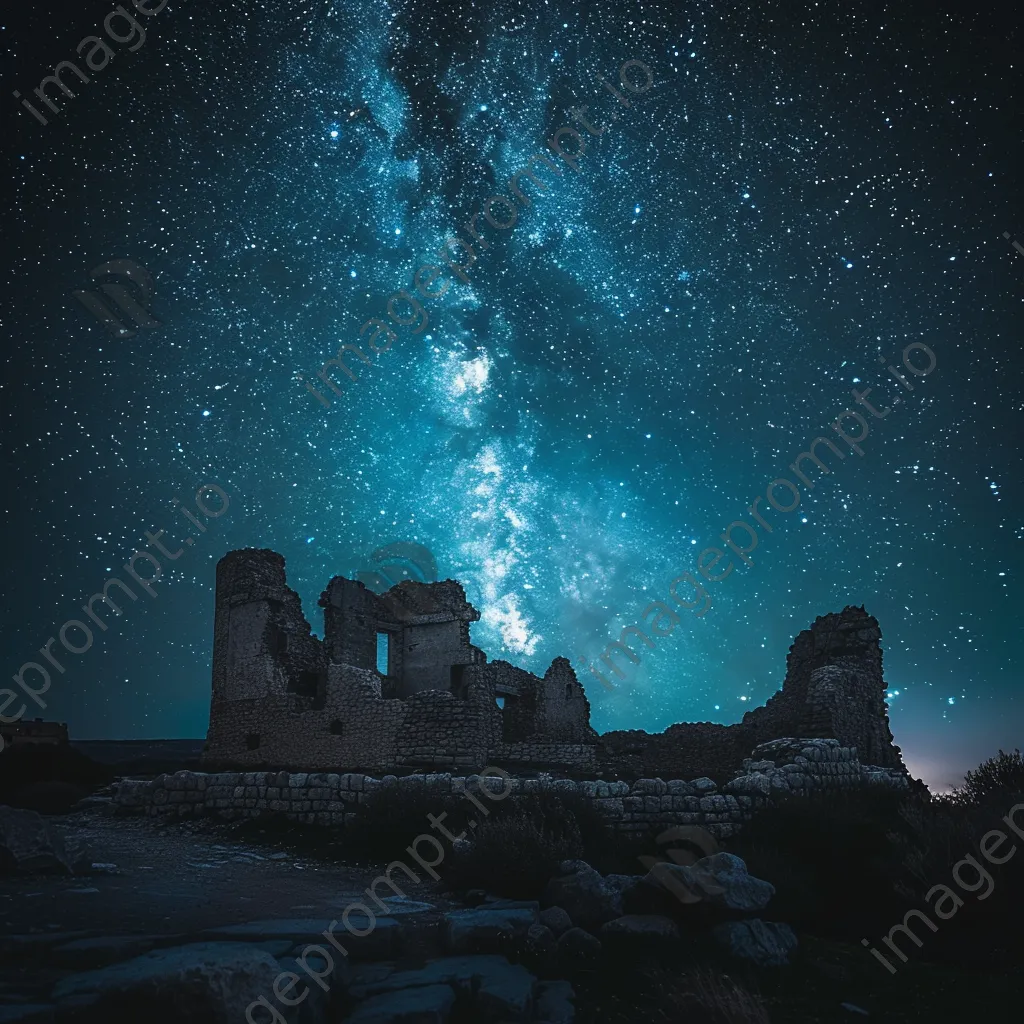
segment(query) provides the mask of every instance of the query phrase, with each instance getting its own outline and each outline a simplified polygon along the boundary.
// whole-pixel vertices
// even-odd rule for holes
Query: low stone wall
[[[211,816],[234,819],[276,812],[303,823],[342,826],[352,820],[359,805],[384,788],[442,796],[485,787],[497,794],[528,796],[535,793],[571,794],[587,800],[616,828],[624,832],[654,832],[676,825],[701,825],[720,839],[734,834],[756,809],[781,792],[805,792],[873,784],[909,789],[909,778],[899,770],[860,765],[855,748],[841,747],[835,739],[784,739],[760,745],[744,763],[744,773],[720,788],[711,779],[681,780],[641,779],[632,784],[624,782],[557,780],[545,777],[528,779],[470,776],[462,778],[445,774],[389,775],[379,779],[360,774],[265,772],[227,772],[208,774],[184,771],[147,781],[123,780],[116,786],[115,803],[120,808],[158,816]]]

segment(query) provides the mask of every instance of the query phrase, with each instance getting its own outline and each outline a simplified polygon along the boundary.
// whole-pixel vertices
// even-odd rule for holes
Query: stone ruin
[[[204,765],[226,768],[265,768],[402,775],[426,771],[464,774],[496,765],[515,775],[541,770],[584,778],[598,776],[656,780],[756,778],[751,792],[798,783],[809,761],[799,754],[828,742],[837,764],[848,762],[853,775],[899,782],[909,778],[888,725],[878,622],[860,606],[819,617],[791,646],[783,688],[736,724],[675,724],[658,735],[634,730],[597,734],[590,725],[590,703],[568,660],[558,657],[541,678],[503,661],[489,662],[485,653],[470,642],[469,624],[479,618],[458,581],[402,582],[381,595],[346,577],[334,576],[318,602],[324,610],[324,639],[314,636],[297,594],[286,585],[284,558],[271,550],[245,549],[229,553],[217,565],[212,702]],[[763,752],[777,749],[789,763],[777,769]],[[846,777],[830,767],[823,779]]]
[[[542,678],[502,661],[489,662],[485,653],[470,642],[469,624],[480,617],[458,582],[451,580],[428,584],[405,580],[380,596],[358,581],[335,576],[319,599],[324,612],[324,639],[314,637],[297,594],[286,585],[284,558],[270,550],[245,549],[228,553],[217,566],[211,718],[203,761],[227,764],[311,768],[333,767],[382,772],[411,772],[421,769],[471,769],[493,764],[594,771],[599,737],[589,724],[590,704],[567,659],[556,658]],[[377,671],[384,646],[385,671]]]

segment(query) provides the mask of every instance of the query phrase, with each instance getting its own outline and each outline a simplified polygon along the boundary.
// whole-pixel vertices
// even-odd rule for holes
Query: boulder
[[[572,925],[572,921],[568,913],[562,908],[558,906],[552,906],[540,912],[539,919],[540,923],[548,928],[557,936],[568,930]]]
[[[471,1019],[476,1022],[527,1021],[532,1007],[535,977],[522,966],[509,963],[506,958],[494,955],[448,957],[429,961],[421,968],[395,970],[393,965],[373,965],[355,972],[348,990],[349,997],[358,1003],[352,1015],[344,1018],[347,1023],[367,1020],[376,1023],[384,1011],[407,1014],[410,1006],[416,1006],[415,996],[442,987],[461,999],[472,1012]],[[428,1000],[426,1016],[381,1016],[380,1022],[403,1021],[413,1022],[444,1020],[450,1007],[443,999],[437,1004]],[[384,997],[400,995],[401,999],[389,1000]]]
[[[41,872],[69,875],[88,871],[92,859],[82,851],[69,847],[57,830],[35,811],[0,806],[0,871]]]
[[[575,1018],[575,1012],[573,1004],[574,991],[570,983],[564,980],[554,980],[539,983],[536,989],[535,1004],[535,1016],[537,1021],[546,1024],[572,1024]]]
[[[527,1021],[533,1006],[533,991],[536,979],[524,966],[510,964],[499,971],[484,972],[480,975],[479,986],[475,994],[475,1011],[474,1020],[502,1022]]]
[[[312,919],[270,919],[208,929],[202,935],[211,941],[256,942],[287,940],[294,944],[315,945],[343,956],[322,933],[333,923],[320,918]],[[333,936],[352,959],[378,959],[394,955],[400,950],[402,942],[402,926],[394,917],[367,917],[354,913],[349,915],[348,922],[352,929],[360,934],[353,934],[339,921],[334,921]]]
[[[755,912],[763,909],[775,893],[774,887],[768,882],[749,875],[742,859],[730,853],[719,852],[688,865],[663,862],[656,864],[644,879],[644,884],[671,894],[684,903],[700,902],[735,912]]]
[[[669,918],[661,915],[646,915],[637,914],[622,916],[602,925],[600,933],[602,940],[610,940],[642,941],[647,940],[672,941],[680,939],[680,932],[675,922]]]
[[[485,905],[480,907],[451,911],[444,915],[444,930],[446,946],[452,953],[475,953],[496,951],[506,940],[524,937],[537,919],[537,913],[534,909],[519,907],[495,909]]]
[[[448,1020],[455,1001],[455,992],[445,984],[390,991],[374,997],[361,1004],[350,1014],[344,1018],[347,1024],[444,1024]]]
[[[558,938],[557,949],[559,963],[570,968],[588,965],[596,961],[601,954],[602,946],[600,940],[590,933],[579,927],[572,927]]]
[[[288,975],[295,975],[299,980],[285,978],[280,984],[292,983],[293,987],[290,998],[301,999],[298,1007],[284,1011],[290,1024],[323,1024],[327,1021],[331,1000],[339,997],[349,974],[348,961],[340,955],[330,962],[324,957],[301,950],[297,956],[290,956],[278,959],[281,971]],[[260,1012],[253,1015],[258,1019],[264,1015]]]
[[[565,861],[560,866],[560,874],[549,881],[543,894],[542,903],[548,906],[559,906],[567,912],[573,924],[582,928],[598,928],[604,923],[623,914],[623,892],[628,886],[623,880],[628,879],[630,883],[635,883],[633,876],[612,876],[608,880],[584,861]]]
[[[348,996],[357,1002],[369,999],[387,992],[438,985],[448,985],[458,992],[468,996],[481,985],[483,977],[488,977],[493,981],[500,979],[512,966],[504,956],[490,954],[445,957],[428,961],[423,967],[398,970],[393,963],[370,964],[353,971],[348,988]]]
[[[527,933],[527,949],[535,956],[547,960],[553,956],[557,943],[557,938],[554,932],[545,925],[538,923],[531,926]]]
[[[68,976],[55,986],[52,997],[57,1004],[58,1017],[67,1011],[86,1011],[97,1019],[119,1020],[126,1019],[158,1021],[185,1020],[207,1024],[236,1024],[245,1019],[247,1008],[262,997],[272,996],[274,982],[280,972],[278,962],[267,953],[244,944],[211,942],[187,945],[156,951],[113,966]]]
[[[751,962],[759,966],[782,966],[787,964],[789,955],[798,945],[797,937],[791,928],[783,923],[752,919],[720,923],[712,929],[713,937],[734,956]]]

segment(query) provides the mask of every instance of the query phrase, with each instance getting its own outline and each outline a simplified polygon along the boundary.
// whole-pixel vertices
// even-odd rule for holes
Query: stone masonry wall
[[[149,781],[125,780],[116,786],[115,803],[120,808],[167,819],[208,815],[228,819],[255,817],[273,811],[303,823],[342,827],[353,819],[359,806],[382,789],[421,790],[441,797],[480,785],[499,793],[528,797],[534,793],[571,793],[590,801],[612,826],[624,832],[645,833],[677,825],[700,825],[721,839],[736,833],[755,810],[780,793],[877,785],[906,789],[911,785],[904,771],[861,765],[855,749],[840,746],[837,740],[787,738],[759,746],[744,763],[743,773],[720,788],[710,779],[681,780],[641,779],[632,784],[620,782],[537,779],[461,778],[447,774],[371,777],[361,774],[265,772],[229,772],[210,774],[183,771]]]
[[[780,737],[835,738],[843,747],[856,747],[870,764],[905,771],[899,747],[894,744],[886,711],[879,624],[875,618],[859,607],[848,606],[841,612],[822,616],[797,636],[789,652],[784,686],[762,706],[745,713],[740,723],[726,726],[708,722],[676,724],[656,735],[637,730],[608,732],[599,738],[599,761],[622,774],[639,773],[686,777],[701,773],[719,779],[727,778],[754,747]]]

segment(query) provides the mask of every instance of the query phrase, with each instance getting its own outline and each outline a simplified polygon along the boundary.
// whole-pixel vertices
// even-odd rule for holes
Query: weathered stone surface
[[[346,1018],[346,1024],[446,1024],[455,1002],[455,994],[452,988],[446,985],[434,985],[388,992],[371,998],[358,1006]]]
[[[503,956],[488,954],[484,955],[463,955],[440,958],[429,961],[420,969],[396,970],[394,964],[371,964],[354,971],[347,991],[353,1000],[361,1001],[380,994],[401,989],[441,984],[449,985],[459,991],[470,994],[483,975],[499,974],[509,967],[509,961]]]
[[[478,953],[489,952],[499,948],[502,941],[515,937],[523,938],[537,919],[536,911],[529,909],[496,909],[486,906],[449,912],[444,915],[444,929],[446,946],[452,953]]]
[[[149,1013],[161,1021],[177,1015],[181,1020],[201,1020],[210,1024],[236,1024],[245,1018],[246,1008],[261,996],[271,992],[273,983],[279,972],[277,961],[268,954],[243,943],[210,943],[188,945],[154,952],[110,967],[69,976],[58,983],[52,994],[60,1013],[62,1006],[89,1007],[94,1015],[116,1020],[127,1012],[142,1020]]]
[[[723,922],[712,929],[713,937],[733,955],[761,966],[781,966],[787,964],[789,955],[799,945],[796,935],[787,924],[775,922],[767,922],[757,919]]]
[[[567,861],[560,865],[560,874],[549,881],[543,894],[542,903],[563,908],[575,925],[584,928],[597,928],[606,921],[622,915],[622,899],[623,887],[619,879],[627,876],[618,876],[615,881],[609,882],[585,861]]]
[[[575,994],[571,984],[563,979],[538,983],[535,995],[535,1010],[536,1020],[545,1024],[571,1024],[575,1019],[575,1011],[573,1003]]]
[[[652,884],[669,892],[673,891],[670,880],[678,882],[702,902],[740,912],[755,912],[764,908],[775,893],[774,885],[749,875],[744,860],[732,854],[719,852],[689,865],[663,863],[656,866],[645,878],[645,884]]]
[[[482,973],[474,1001],[479,1019],[497,1022],[516,1021],[527,1021],[533,1005],[533,993],[535,978],[523,966],[510,964],[506,969]]]
[[[542,924],[538,923],[531,926],[527,933],[526,940],[526,947],[530,954],[542,963],[549,963],[553,962],[557,946],[557,937],[551,929]]]
[[[428,962],[423,968],[397,971],[390,965],[380,965],[355,972],[348,989],[348,996],[358,1004],[354,1016],[345,1020],[363,1020],[359,1013],[378,1012],[382,1006],[389,1008],[416,1005],[414,1000],[385,1000],[385,996],[400,993],[420,993],[443,986],[472,1006],[472,1020],[477,1021],[526,1021],[530,1019],[535,981],[533,975],[522,966],[509,963],[505,957],[494,955],[472,955],[448,957]],[[437,1008],[431,1004],[431,1013]]]
[[[568,913],[562,908],[558,906],[551,906],[539,912],[539,922],[550,929],[557,937],[565,931],[572,927],[572,921]]]
[[[280,958],[279,963],[281,971],[298,978],[291,998],[302,1000],[298,1007],[289,1008],[289,1024],[327,1024],[332,1000],[339,998],[350,973],[347,959],[340,956],[334,956],[331,960],[302,949],[298,955]],[[255,1014],[257,1021],[265,1014]],[[282,985],[294,980],[285,978]]]
[[[602,940],[649,940],[653,939],[670,941],[680,939],[679,928],[674,921],[662,915],[625,915],[603,924],[599,933]]]
[[[55,828],[39,814],[31,810],[14,808],[0,805],[0,871],[9,870],[30,873],[48,873],[71,874],[80,873],[88,869],[90,861],[84,851],[69,849],[63,838]]]
[[[207,939],[240,942],[261,942],[273,940],[287,940],[296,945],[316,945],[335,954],[338,959],[342,956],[323,933],[332,923],[322,919],[271,919],[209,929],[203,933]],[[372,926],[369,918],[351,914],[348,921],[357,932],[368,931],[365,935],[353,935],[337,920],[332,932],[335,940],[355,959],[372,959],[395,955],[401,949],[402,931],[399,921],[390,917],[376,918]]]
[[[559,962],[571,967],[588,964],[596,960],[600,955],[602,946],[600,940],[589,932],[579,927],[572,927],[559,937],[557,947]]]

